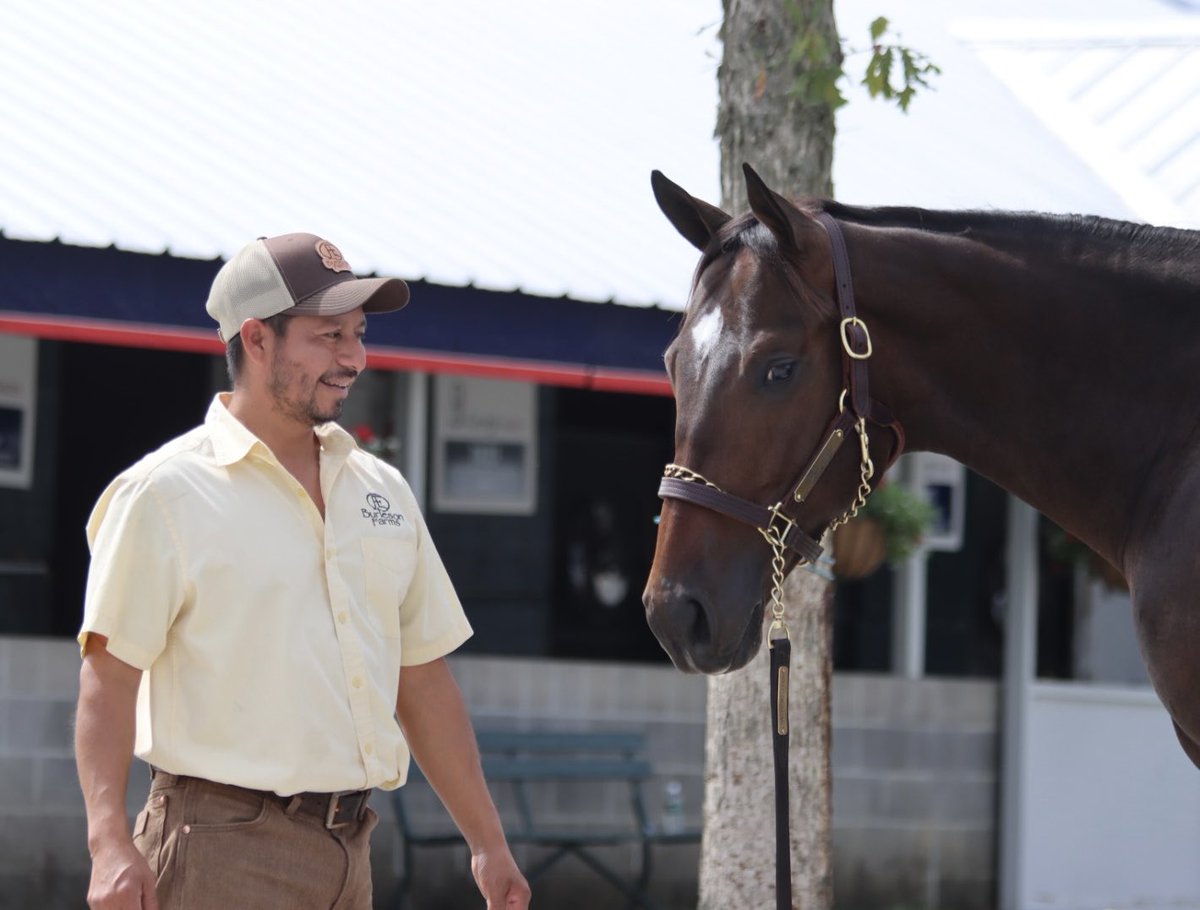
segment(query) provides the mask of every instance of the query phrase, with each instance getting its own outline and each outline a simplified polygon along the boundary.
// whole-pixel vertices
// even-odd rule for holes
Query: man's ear
[[[261,320],[250,318],[242,323],[239,334],[241,338],[245,359],[261,364],[267,360],[274,334],[267,325]]]

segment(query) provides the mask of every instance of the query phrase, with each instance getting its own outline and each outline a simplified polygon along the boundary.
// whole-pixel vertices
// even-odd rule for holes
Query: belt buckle
[[[331,830],[349,825],[351,821],[335,821],[340,806],[342,798],[351,794],[351,791],[336,793],[330,795],[325,817],[325,828]]]

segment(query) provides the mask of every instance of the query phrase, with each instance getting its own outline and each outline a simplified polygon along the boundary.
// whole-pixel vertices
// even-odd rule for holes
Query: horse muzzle
[[[728,617],[720,617],[711,604],[679,585],[662,582],[655,586],[652,581],[643,597],[649,627],[678,670],[716,675],[738,669],[748,663],[757,652],[762,640],[763,604],[760,600],[749,612],[748,622],[736,630]]]

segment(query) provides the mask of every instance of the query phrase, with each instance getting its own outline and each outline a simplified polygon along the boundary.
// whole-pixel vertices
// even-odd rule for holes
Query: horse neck
[[[1130,521],[1154,506],[1144,478],[1194,445],[1193,410],[1177,406],[1200,364],[1195,344],[1170,346],[1169,339],[1200,337],[1200,321],[1186,302],[1200,291],[1200,278],[1182,253],[1163,250],[1161,261],[1133,266],[1114,243],[1076,238],[1074,243],[1057,242],[1052,254],[1014,235],[1008,244],[928,231],[863,229],[848,225],[851,261],[870,263],[854,273],[861,311],[871,327],[876,352],[871,364],[872,394],[892,409],[906,428],[910,449],[945,452],[1025,500],[1120,566]]]

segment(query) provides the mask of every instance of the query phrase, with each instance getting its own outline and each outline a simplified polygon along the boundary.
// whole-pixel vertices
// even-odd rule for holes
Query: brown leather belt
[[[328,793],[318,792],[303,792],[288,796],[282,796],[271,791],[263,791],[215,782],[202,778],[171,774],[152,767],[152,777],[157,780],[161,778],[167,786],[190,781],[195,781],[206,786],[239,792],[255,797],[266,797],[279,804],[287,814],[300,814],[316,818],[328,829],[333,830],[360,821],[366,812],[372,789]]]
[[[314,816],[323,822],[325,827],[332,830],[360,821],[365,814],[369,798],[372,791],[368,790],[347,791],[332,793],[320,793],[308,792],[296,794],[292,797],[281,797],[273,793],[267,794],[279,800],[285,805],[285,809],[295,804],[297,813]]]

